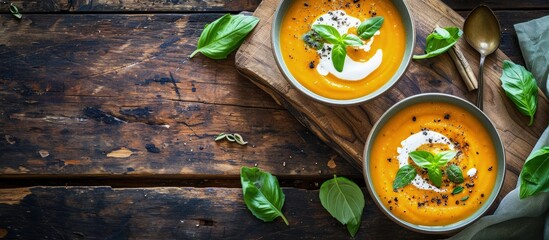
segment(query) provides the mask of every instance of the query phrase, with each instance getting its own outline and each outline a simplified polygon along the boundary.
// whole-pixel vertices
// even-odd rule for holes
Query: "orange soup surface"
[[[296,0],[291,5],[281,24],[280,43],[281,51],[286,65],[292,74],[304,87],[321,96],[333,99],[351,99],[363,96],[373,92],[387,83],[400,66],[405,51],[405,32],[401,17],[392,2],[387,0],[373,0],[353,2],[354,1],[326,0]],[[370,74],[363,78],[350,81],[339,78],[333,74],[321,75],[317,69],[322,53],[306,45],[303,36],[310,31],[312,24],[322,16],[331,11],[344,11],[347,15],[357,19],[361,22],[375,16],[380,16],[384,18],[384,22],[379,30],[379,34],[374,36],[369,51],[362,51],[352,47],[347,47],[347,55],[354,61],[363,63],[375,58],[376,53],[381,49],[381,63]],[[356,27],[348,28],[348,33],[357,35]],[[369,40],[363,40],[366,45]],[[330,14],[330,19],[334,17]]]
[[[458,222],[470,216],[486,202],[494,187],[497,174],[497,158],[494,145],[487,131],[473,115],[455,105],[445,103],[428,102],[413,105],[399,112],[389,120],[376,137],[372,146],[370,164],[370,172],[375,192],[386,207],[398,218],[413,224],[431,226],[442,226]],[[446,171],[451,164],[456,164],[462,171],[465,182],[458,184],[449,180],[447,173],[443,173],[443,180],[440,188],[436,188],[429,180],[425,170],[417,167],[408,155],[402,155],[409,151],[422,150],[434,153],[449,149],[450,145],[457,154],[446,166],[442,167],[442,172]],[[401,188],[393,189],[393,182],[398,171],[402,164],[414,165],[423,184],[411,183]],[[456,188],[464,188],[460,193],[453,194]],[[445,136],[446,140],[441,137],[432,137],[438,134]]]

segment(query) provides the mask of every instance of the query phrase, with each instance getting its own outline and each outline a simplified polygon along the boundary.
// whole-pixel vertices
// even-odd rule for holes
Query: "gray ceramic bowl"
[[[438,93],[426,93],[409,97],[397,103],[384,113],[371,130],[367,140],[364,152],[364,164],[363,169],[367,187],[370,194],[383,213],[400,225],[409,229],[423,233],[440,234],[451,233],[460,230],[482,216],[490,207],[494,202],[502,187],[505,173],[505,156],[503,144],[495,127],[486,115],[476,107],[467,101],[455,96]],[[453,104],[467,111],[477,118],[485,128],[490,136],[495,148],[498,164],[496,181],[491,193],[482,206],[472,216],[453,224],[442,226],[426,226],[414,224],[401,220],[389,211],[381,201],[375,191],[370,174],[370,166],[371,146],[382,128],[395,114],[412,105],[424,102],[439,102]]]
[[[402,76],[410,63],[413,53],[412,53],[415,43],[416,34],[411,14],[405,2],[400,0],[392,0],[393,3],[398,10],[402,18],[404,24],[406,36],[406,46],[404,56],[397,71],[394,74],[391,79],[380,88],[370,94],[353,99],[344,100],[332,99],[321,96],[311,91],[298,82],[285,65],[279,46],[280,33],[281,23],[284,16],[293,0],[282,0],[279,4],[275,13],[271,31],[272,47],[276,62],[281,72],[288,81],[299,91],[317,101],[332,105],[339,105],[343,106],[359,104],[372,99],[380,95],[392,87]]]

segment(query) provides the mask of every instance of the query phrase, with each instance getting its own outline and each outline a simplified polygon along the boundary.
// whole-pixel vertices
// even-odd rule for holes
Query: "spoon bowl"
[[[480,5],[474,9],[467,17],[464,24],[464,35],[466,40],[476,51],[480,53],[480,62],[478,84],[477,106],[481,111],[483,108],[483,71],[485,58],[496,50],[500,44],[501,34],[499,22],[490,8],[484,5]]]

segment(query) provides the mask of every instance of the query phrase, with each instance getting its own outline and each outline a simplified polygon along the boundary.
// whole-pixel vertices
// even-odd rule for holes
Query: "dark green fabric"
[[[515,24],[514,27],[516,31],[523,57],[525,61],[527,69],[533,74],[541,90],[549,97],[549,81],[549,15],[541,18],[522,23]]]

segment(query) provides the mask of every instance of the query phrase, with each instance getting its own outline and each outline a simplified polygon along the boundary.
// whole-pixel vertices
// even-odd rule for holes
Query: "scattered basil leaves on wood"
[[[534,195],[540,192],[549,192],[549,146],[545,146],[533,152],[527,159],[522,169],[519,177],[521,181],[519,195],[521,199]]]
[[[426,168],[428,173],[429,179],[436,187],[441,187],[442,181],[442,170],[441,168],[445,166],[448,162],[456,156],[457,152],[453,151],[443,151],[434,156],[432,153],[425,151],[420,150],[416,151],[413,151],[409,153],[410,158],[414,161],[414,163],[423,168]]]
[[[370,39],[381,27],[385,19],[381,16],[378,16],[367,19],[360,24],[357,30],[357,34],[361,39],[366,40]]]
[[[244,201],[247,207],[252,213],[256,217],[266,222],[273,221],[276,217],[281,217],[286,224],[289,225],[288,221],[282,212],[282,208],[285,200],[285,196],[279,185],[277,178],[268,172],[264,172],[256,167],[252,168],[242,167],[240,173]]]
[[[221,133],[214,138],[214,141],[220,141],[218,140],[226,139],[231,142],[236,142],[241,145],[246,145],[248,142],[244,140],[242,136],[240,134],[236,133],[233,134]]]
[[[198,41],[197,48],[190,56],[190,59],[199,52],[212,59],[225,59],[233,51],[241,45],[245,38],[255,27],[259,21],[258,17],[239,15],[233,15],[227,14],[211,23],[206,25]]]
[[[365,204],[364,196],[361,190],[356,183],[344,177],[338,177],[334,175],[333,179],[328,180],[321,185],[319,196],[322,206],[335,218],[340,222],[347,225],[347,228],[350,234],[354,237],[360,227],[362,214]]]
[[[359,46],[363,45],[362,40],[355,35],[351,34],[345,34],[341,35],[338,30],[334,27],[329,25],[321,24],[316,24],[312,26],[312,30],[319,34],[327,43],[333,44],[332,51],[332,62],[334,67],[338,72],[342,72],[343,70],[346,54],[347,56],[346,46]]]
[[[413,55],[413,59],[425,59],[434,57],[439,55],[445,52],[455,45],[461,36],[462,36],[463,32],[462,30],[456,27],[451,27],[441,28],[437,26],[433,32],[427,36],[426,41],[425,54],[421,55]]]
[[[393,189],[396,189],[401,188],[407,185],[415,178],[417,174],[417,169],[413,166],[408,164],[404,166],[400,167],[393,182]]]
[[[22,18],[22,14],[19,12],[18,8],[14,5],[12,4],[14,3],[10,3],[9,7],[9,11],[13,14],[12,15],[18,19],[21,19]]]
[[[533,123],[535,114],[537,107],[538,90],[535,79],[532,74],[522,66],[514,63],[508,60],[504,60],[503,65],[503,72],[500,78],[502,82],[502,86],[506,94],[517,107],[522,114],[530,117],[530,121],[528,125],[530,127]]]
[[[464,177],[460,167],[456,165],[452,164],[453,165],[448,166],[446,170],[446,174],[448,175],[449,180],[455,183],[463,183],[464,181]]]

